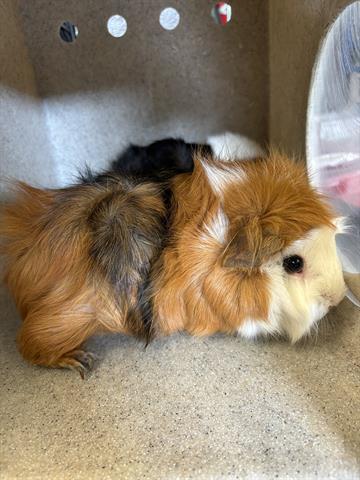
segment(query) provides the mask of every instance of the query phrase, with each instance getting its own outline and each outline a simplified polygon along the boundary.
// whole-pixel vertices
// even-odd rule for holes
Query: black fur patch
[[[159,257],[166,227],[166,210],[163,197],[163,188],[160,183],[134,182],[130,179],[114,175],[109,177],[103,176],[98,180],[94,180],[102,194],[92,208],[88,215],[88,224],[91,229],[92,237],[89,255],[94,263],[113,288],[115,299],[122,311],[129,311],[127,323],[133,334],[148,339],[151,320],[151,309],[146,296],[148,280],[153,261]],[[87,181],[92,182],[88,174]]]
[[[211,153],[211,146],[193,143],[187,143],[181,139],[169,138],[157,141],[147,146],[140,146],[130,145],[112,164],[112,171],[122,174],[154,180],[166,180],[177,174],[189,172],[193,171],[193,158],[194,154],[197,150],[201,150],[205,154]]]

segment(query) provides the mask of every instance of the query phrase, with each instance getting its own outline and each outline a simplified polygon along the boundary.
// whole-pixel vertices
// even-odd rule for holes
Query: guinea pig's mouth
[[[324,317],[328,312],[331,306],[330,303],[326,302],[317,302],[312,305],[310,313],[312,323],[314,323],[318,321]]]

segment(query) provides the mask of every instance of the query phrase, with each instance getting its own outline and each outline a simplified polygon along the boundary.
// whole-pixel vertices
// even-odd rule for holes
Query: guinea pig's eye
[[[285,258],[284,257],[283,263],[283,267],[286,272],[290,274],[297,273],[301,273],[303,270],[304,265],[304,261],[303,258],[297,255],[292,255]]]

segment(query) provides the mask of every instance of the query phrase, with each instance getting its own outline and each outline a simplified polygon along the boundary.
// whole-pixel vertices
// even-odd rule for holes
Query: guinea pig
[[[2,248],[7,260],[6,281],[23,318],[17,344],[25,359],[34,364],[78,369],[81,375],[92,366],[93,356],[83,349],[84,342],[96,333],[120,333],[137,336],[146,340],[182,331],[195,335],[210,335],[218,331],[253,338],[262,335],[286,335],[293,343],[310,332],[312,326],[345,296],[345,286],[335,244],[336,217],[322,196],[309,185],[304,166],[276,152],[250,160],[225,162],[200,152],[195,155],[193,172],[178,175],[165,182],[152,182],[116,174],[108,174],[106,181],[97,182],[95,177],[89,182],[58,190],[40,190],[21,183],[17,187],[17,197],[3,208],[1,223]],[[166,201],[169,191],[171,202]]]
[[[193,169],[193,158],[195,151],[200,150],[205,154],[211,154],[212,150],[211,146],[207,144],[188,143],[180,138],[168,138],[156,141],[146,146],[131,145],[123,152],[119,156],[111,165],[111,171],[124,175],[130,175],[145,178],[149,180],[165,180],[179,173],[191,172]],[[213,143],[218,146],[221,142],[220,135],[219,138],[213,139]]]
[[[205,155],[213,155],[217,158],[224,161],[235,158],[241,159],[246,158],[253,158],[266,155],[263,149],[254,141],[242,135],[229,132],[219,134],[208,137],[207,144],[189,143],[180,138],[167,138],[159,140],[145,146],[134,145],[132,144],[123,151],[111,164],[110,171],[124,176],[129,175],[153,181],[158,181],[166,180],[177,174],[181,173],[192,172],[194,166],[193,157],[196,151],[201,151]],[[86,181],[93,176],[92,172],[88,172],[84,177]],[[101,181],[101,173],[97,179]]]

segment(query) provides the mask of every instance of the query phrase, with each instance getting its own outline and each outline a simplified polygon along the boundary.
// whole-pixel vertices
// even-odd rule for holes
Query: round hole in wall
[[[167,7],[161,11],[159,19],[161,26],[166,30],[173,30],[179,25],[180,19],[180,15],[178,11],[174,8],[170,7]]]
[[[75,41],[79,34],[79,32],[77,26],[73,23],[69,21],[64,21],[61,25],[59,29],[59,35],[62,40],[67,43],[71,43]]]
[[[232,9],[231,5],[225,2],[217,2],[214,6],[212,10],[211,14],[215,22],[216,23],[220,25],[225,25],[230,22],[232,15]]]
[[[108,31],[113,37],[118,38],[124,36],[127,30],[127,22],[125,18],[120,15],[113,15],[108,19],[107,23],[107,27]]]

